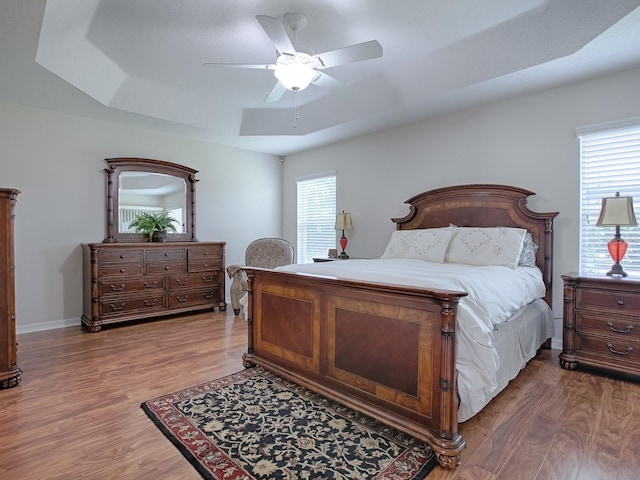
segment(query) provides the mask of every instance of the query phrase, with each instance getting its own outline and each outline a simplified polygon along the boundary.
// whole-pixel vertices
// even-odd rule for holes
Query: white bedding
[[[280,267],[276,270],[338,277],[359,280],[467,292],[468,296],[461,299],[458,308],[456,366],[458,373],[458,391],[460,396],[459,421],[464,421],[479,412],[497,392],[499,387],[497,375],[500,365],[500,359],[493,341],[494,330],[536,299],[544,297],[545,287],[540,270],[534,267],[520,267],[513,269],[502,266],[474,266],[461,264],[433,263],[415,259],[386,259],[378,259],[338,261],[309,264],[297,264]]]

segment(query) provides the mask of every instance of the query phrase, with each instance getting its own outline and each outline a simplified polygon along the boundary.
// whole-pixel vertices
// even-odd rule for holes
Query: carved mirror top
[[[195,202],[196,170],[166,161],[140,158],[111,158],[105,160],[109,166],[105,169],[107,185],[107,236],[103,242],[109,243],[118,242],[148,242],[146,235],[134,231],[129,225],[136,215],[142,212],[168,212],[170,216],[179,220],[176,224],[177,233],[169,232],[166,241],[197,241],[195,229]]]

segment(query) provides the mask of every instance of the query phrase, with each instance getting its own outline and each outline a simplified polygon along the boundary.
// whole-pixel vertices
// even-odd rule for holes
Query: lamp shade
[[[353,227],[352,223],[351,214],[343,212],[336,215],[335,230],[351,230]]]
[[[600,215],[596,223],[596,226],[636,226],[637,222],[633,206],[633,198],[629,196],[619,196],[618,192],[615,197],[606,197],[602,199],[602,205]]]

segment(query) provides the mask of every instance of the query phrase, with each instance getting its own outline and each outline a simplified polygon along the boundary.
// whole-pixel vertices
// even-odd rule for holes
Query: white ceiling
[[[0,11],[0,100],[36,106],[93,118],[172,131],[223,144],[276,155],[285,155],[387,128],[402,125],[468,106],[640,65],[640,0],[398,0],[294,0],[46,0],[1,0]],[[332,94],[313,85],[297,94],[299,120],[295,120],[296,95],[288,91],[278,103],[263,102],[276,81],[271,70],[204,68],[203,62],[273,64],[276,56],[275,48],[254,16],[265,15],[280,18],[291,11],[306,14],[310,24],[298,34],[298,40],[307,43],[318,53],[371,40],[380,41],[384,57],[323,70],[352,88],[349,95]]]

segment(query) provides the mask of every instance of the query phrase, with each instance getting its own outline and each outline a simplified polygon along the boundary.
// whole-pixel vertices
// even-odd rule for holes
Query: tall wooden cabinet
[[[15,302],[15,274],[14,251],[14,232],[13,228],[14,210],[19,190],[1,188],[0,193],[0,388],[9,388],[18,385],[21,379],[22,371],[17,365],[17,348]]]
[[[84,281],[84,310],[82,321],[92,333],[99,331],[102,325],[170,315],[208,309],[226,310],[224,264],[225,242],[182,242],[148,243],[95,243],[83,245]]]

